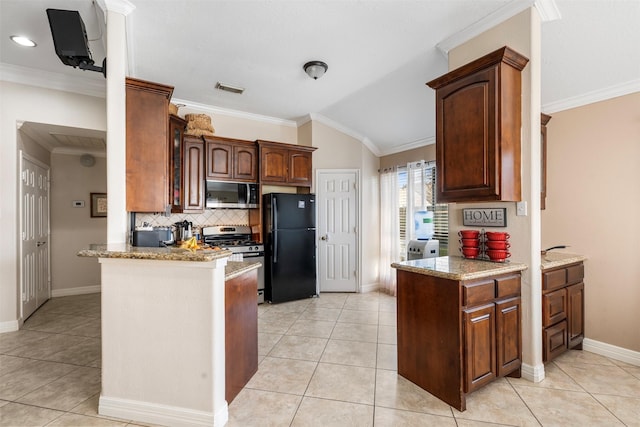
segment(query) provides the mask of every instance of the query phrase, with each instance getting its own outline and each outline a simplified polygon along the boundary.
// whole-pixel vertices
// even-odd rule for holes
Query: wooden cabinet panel
[[[463,306],[470,306],[490,302],[492,302],[495,296],[495,286],[493,278],[488,280],[471,282],[469,283],[464,283],[462,288],[463,302]]]
[[[560,269],[552,270],[543,272],[542,282],[543,286],[543,290],[548,291],[554,290],[565,286],[567,282],[566,275],[566,271],[565,267]]]
[[[440,202],[489,201],[495,200],[510,201],[521,201],[521,140],[521,72],[529,60],[506,46],[427,83],[432,88],[436,90],[436,128],[437,198]]]
[[[258,171],[257,162],[258,159],[257,154],[257,148],[255,145],[251,146],[247,145],[233,145],[233,156],[234,160],[233,164],[234,168],[233,177],[237,179],[256,182],[257,178],[257,169]]]
[[[168,105],[173,91],[173,87],[158,84],[136,79],[126,78],[126,209],[130,212],[166,212],[170,209],[169,200],[169,152],[169,118]]]
[[[207,141],[206,150],[207,148],[206,159],[206,179],[231,179],[233,176],[233,150],[230,144]]]
[[[204,208],[204,185],[205,181],[204,174],[204,142],[199,138],[195,139],[189,138],[184,141],[183,168],[183,186],[182,190],[183,204],[183,212],[201,212]]]
[[[287,182],[287,175],[288,153],[287,149],[269,147],[261,148],[260,165],[260,178],[261,182],[279,183],[283,183]]]
[[[566,267],[567,275],[567,284],[572,284],[577,283],[582,281],[584,277],[584,264],[580,264]]]
[[[583,282],[578,284],[567,287],[567,292],[568,308],[567,312],[568,342],[569,349],[581,344],[584,337],[584,286]]]
[[[225,282],[225,347],[226,380],[225,399],[229,404],[257,371],[258,366],[257,285],[257,270],[253,270]]]
[[[566,319],[567,309],[567,297],[565,289],[560,289],[543,295],[542,305],[543,309],[543,326],[546,327],[550,326],[562,320]]]
[[[509,297],[518,296],[521,294],[521,284],[520,275],[515,275],[517,276],[513,276],[497,279],[496,280],[496,298],[505,298]]]
[[[288,182],[303,186],[311,186],[312,178],[312,152],[299,152],[290,150],[289,155],[289,171]]]
[[[522,343],[521,308],[521,299],[518,297],[502,301],[496,302],[496,306],[497,372],[497,376],[504,376],[520,369],[521,365]]]
[[[476,308],[464,310],[463,316],[465,347],[464,355],[465,381],[465,392],[470,392],[478,388],[495,379],[496,375],[495,322],[495,308],[494,303]]]
[[[544,361],[550,361],[568,349],[567,337],[567,323],[565,319],[555,325],[543,330],[543,357]]]

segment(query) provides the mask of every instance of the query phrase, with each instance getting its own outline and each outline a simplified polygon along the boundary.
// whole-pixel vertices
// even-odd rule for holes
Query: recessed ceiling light
[[[35,47],[36,43],[30,39],[24,36],[20,36],[14,35],[9,37],[11,38],[10,39],[17,44],[18,44],[25,47]]]

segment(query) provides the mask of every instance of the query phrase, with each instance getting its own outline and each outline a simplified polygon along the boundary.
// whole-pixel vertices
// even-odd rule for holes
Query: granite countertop
[[[248,261],[228,261],[226,266],[225,275],[225,280],[229,280],[239,276],[247,272],[258,268],[262,265],[260,262]]]
[[[541,269],[545,270],[557,267],[560,267],[574,263],[586,261],[586,256],[581,255],[558,252],[549,252],[541,256]]]
[[[431,258],[406,261],[392,264],[391,267],[401,270],[453,280],[468,280],[508,273],[521,271],[527,269],[527,265],[520,263],[509,262],[499,263],[487,261],[466,259],[461,257],[446,256],[444,257]]]
[[[90,244],[89,248],[79,251],[77,255],[81,257],[108,258],[131,259],[157,260],[176,261],[189,261],[202,262],[211,261],[231,256],[231,251],[227,250],[214,250],[210,249],[202,250],[192,250],[173,247],[135,247],[125,244]]]

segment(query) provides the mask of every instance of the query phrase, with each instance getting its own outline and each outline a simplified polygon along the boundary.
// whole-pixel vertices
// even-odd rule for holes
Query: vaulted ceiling
[[[302,122],[312,115],[360,139],[379,156],[434,142],[434,92],[424,84],[447,71],[446,44],[461,34],[476,32],[534,4],[534,0],[310,1],[173,1],[129,0],[135,8],[127,18],[130,76],[175,86],[174,97],[179,102],[213,107],[237,114],[247,113],[289,123]],[[535,5],[550,18],[557,12],[561,18],[542,22],[542,108],[548,113],[640,90],[640,2],[636,0],[538,0]],[[55,54],[45,10],[51,8],[78,10],[85,24],[94,60],[99,64],[104,57],[104,19],[100,7],[89,0],[0,0],[0,69],[2,79],[63,88],[98,95],[105,92],[103,76],[63,65]],[[328,73],[314,81],[303,72],[302,65],[313,59],[328,63]],[[34,48],[20,48],[8,39],[13,34],[26,34],[39,44]],[[217,82],[243,87],[246,91],[240,95],[214,89]]]

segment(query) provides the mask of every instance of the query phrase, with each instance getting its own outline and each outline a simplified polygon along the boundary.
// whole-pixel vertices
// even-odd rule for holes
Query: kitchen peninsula
[[[450,256],[393,263],[392,267],[397,269],[397,335],[398,373],[462,412],[466,409],[466,395],[498,377],[509,375],[519,377],[522,357],[521,330],[520,271],[527,269],[526,265],[518,263],[495,263]]]
[[[191,250],[172,248],[138,248],[121,245],[93,245],[89,249],[78,252],[79,256],[100,258],[102,280],[102,386],[99,404],[99,414],[163,425],[224,425],[229,417],[225,396],[225,267],[231,252],[226,250]],[[257,268],[260,263],[234,263],[228,274],[232,278]]]

